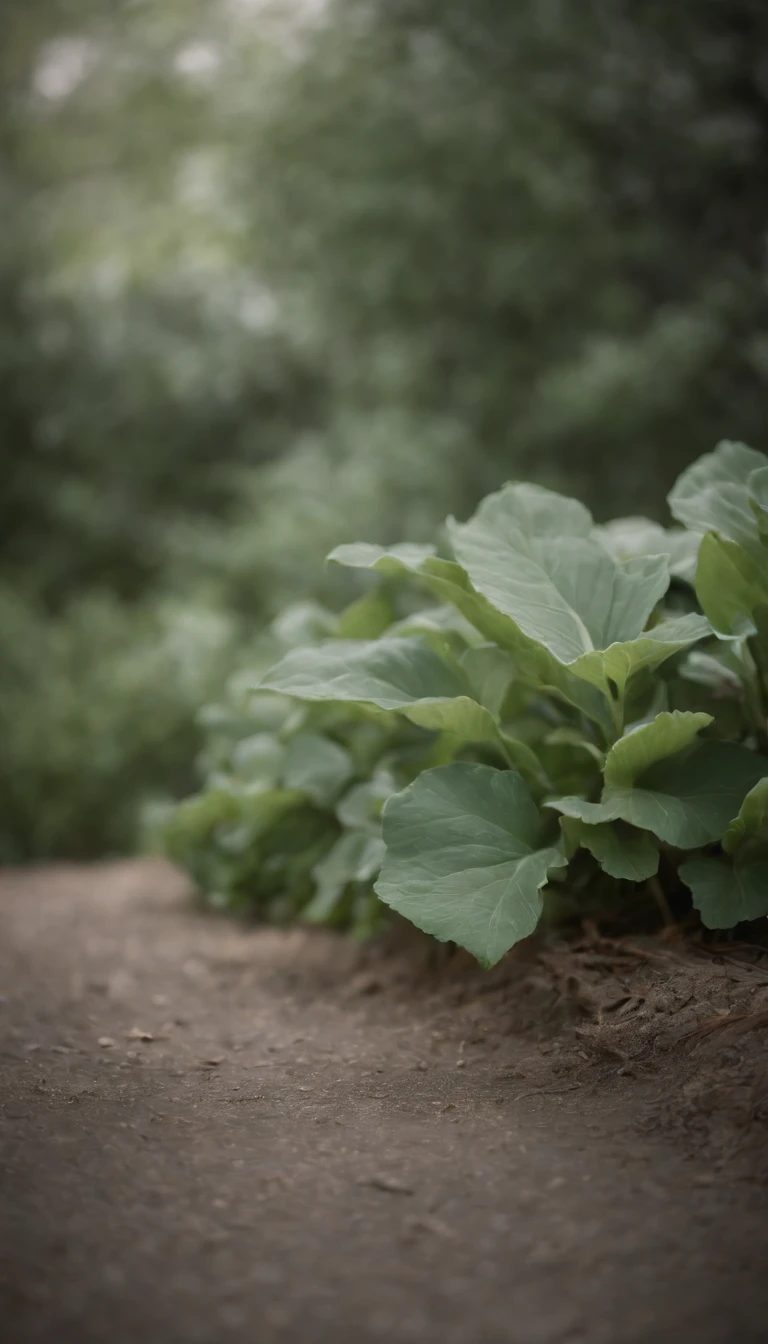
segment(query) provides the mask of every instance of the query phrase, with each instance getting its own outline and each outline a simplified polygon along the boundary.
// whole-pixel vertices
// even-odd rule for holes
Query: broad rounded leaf
[[[507,483],[502,489],[485,497],[478,506],[472,521],[495,532],[508,530],[521,531],[528,536],[553,539],[565,536],[588,537],[593,529],[593,519],[589,511],[580,501],[543,487],[525,482]]]
[[[499,735],[491,715],[469,695],[468,683],[457,668],[450,665],[418,637],[358,642],[335,640],[308,650],[293,650],[272,669],[262,683],[264,687],[306,700],[350,702],[371,705],[384,710],[401,712],[414,723],[429,730],[449,732],[467,740],[495,740]]]
[[[490,622],[485,622],[491,638],[516,651],[524,641],[536,646],[574,680],[584,679],[610,700],[612,682],[622,697],[630,674],[652,668],[711,632],[705,617],[695,614],[670,619],[648,631],[644,627],[669,584],[668,554],[640,555],[619,563],[593,534],[572,527],[569,500],[548,491],[551,529],[545,534],[535,531],[535,512],[521,508],[520,487],[509,487],[483,503],[469,523],[448,522],[448,531],[457,560],[477,594],[518,632],[517,637],[490,634]],[[539,674],[545,684],[556,680],[544,664]],[[562,514],[560,531],[554,524]]]
[[[700,858],[692,859],[681,865],[678,874],[691,891],[694,907],[699,910],[704,926],[714,929],[732,928],[739,923],[768,916],[768,859],[741,865],[737,863],[732,866],[720,859]]]
[[[585,535],[573,535],[567,529],[567,500],[563,500],[563,533],[540,536],[525,525],[516,496],[516,488],[509,488],[496,498],[494,511],[482,507],[471,521],[462,525],[449,519],[448,529],[454,553],[476,589],[501,613],[511,618],[529,638],[543,645],[561,664],[574,664],[583,654],[638,637],[669,583],[668,559],[663,555],[634,559],[619,565],[597,541]]]
[[[264,688],[309,701],[347,701],[368,703],[385,710],[397,710],[424,700],[452,700],[467,693],[467,684],[458,671],[416,637],[368,641],[330,640],[310,649],[293,650],[271,668],[260,684]]]
[[[401,713],[413,723],[428,730],[450,734],[459,741],[474,742],[491,741],[499,743],[508,759],[532,778],[544,782],[537,757],[527,746],[501,734],[493,715],[472,697],[469,682],[458,665],[449,663],[419,638],[386,638],[381,640],[354,642],[334,640],[308,650],[292,650],[267,675],[262,686],[306,700],[347,701]]]
[[[751,473],[768,465],[766,456],[740,443],[724,442],[713,452],[705,455],[692,464],[678,479],[668,498],[669,506],[674,517],[691,529],[703,533],[714,531],[724,538],[749,549],[760,545],[758,525],[750,504],[748,480]]]
[[[387,849],[383,870],[375,889],[382,900],[438,940],[458,942],[487,967],[498,961],[510,947],[534,931],[542,910],[541,892],[550,871],[564,867],[567,860],[558,846],[543,844],[540,814],[522,777],[514,771],[498,771],[486,766],[458,763],[425,772],[412,785],[389,800],[383,813],[383,831]]]
[[[453,604],[465,619],[488,641],[513,654],[518,675],[533,688],[543,690],[576,707],[600,727],[608,735],[611,731],[611,717],[603,692],[573,674],[552,656],[546,648],[524,634],[518,625],[496,608],[473,587],[464,569],[457,563],[440,559],[432,554],[430,548],[398,546],[385,550],[378,546],[363,543],[338,547],[328,558],[351,567],[371,568],[378,572],[390,575],[411,575],[419,578],[432,593],[443,601]]]

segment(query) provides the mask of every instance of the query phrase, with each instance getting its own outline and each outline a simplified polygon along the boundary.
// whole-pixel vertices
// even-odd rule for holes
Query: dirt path
[[[766,1191],[687,1159],[684,1150],[637,1131],[644,1090],[631,1081],[583,1088],[554,1070],[528,1030],[485,1047],[478,1013],[386,987],[380,993],[349,945],[324,936],[243,930],[192,912],[176,877],[156,865],[126,864],[5,877],[0,884],[0,1065],[0,1314],[9,1344],[31,1341],[126,1344],[338,1344],[507,1344],[743,1344],[764,1339],[768,1304]]]

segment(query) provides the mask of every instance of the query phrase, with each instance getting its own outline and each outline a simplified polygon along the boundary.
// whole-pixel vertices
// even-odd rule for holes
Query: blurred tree
[[[524,473],[564,480],[602,510],[657,508],[679,467],[723,433],[761,440],[768,355],[765,233],[768,214],[768,8],[759,0],[632,4],[627,0],[474,0],[393,0],[385,6],[340,0],[329,23],[283,81],[253,150],[257,178],[270,184],[262,204],[267,223],[261,239],[271,271],[308,321],[331,374],[337,404],[406,406],[422,425],[413,438],[414,453],[430,451],[433,427],[454,426],[462,448],[459,473],[468,499],[505,475]]]
[[[6,576],[25,583],[51,607],[93,584],[132,600],[165,577],[176,521],[225,514],[241,492],[235,468],[251,468],[284,452],[307,423],[317,423],[323,400],[323,370],[310,365],[274,322],[273,300],[239,259],[236,238],[242,218],[218,192],[221,125],[207,85],[199,87],[185,76],[191,26],[205,9],[152,2],[119,6],[107,17],[90,3],[44,4],[32,15],[5,14],[0,117],[5,151],[0,185],[5,227],[0,252],[0,460],[5,484],[0,506],[0,555]]]

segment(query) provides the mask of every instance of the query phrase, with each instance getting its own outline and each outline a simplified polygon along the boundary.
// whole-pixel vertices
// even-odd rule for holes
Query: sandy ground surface
[[[415,966],[398,952],[365,953],[331,935],[249,929],[195,912],[180,877],[160,864],[120,864],[9,874],[0,880],[0,1315],[7,1344],[108,1341],[112,1344],[319,1344],[423,1341],[427,1344],[743,1344],[764,1339],[768,1307],[768,1191],[760,1181],[762,1083],[768,974],[724,961],[701,993],[695,968],[672,972],[663,960],[586,950],[566,977],[548,961],[514,966],[495,978]],[[753,1053],[740,1074],[741,1044],[725,1037],[746,1022]]]

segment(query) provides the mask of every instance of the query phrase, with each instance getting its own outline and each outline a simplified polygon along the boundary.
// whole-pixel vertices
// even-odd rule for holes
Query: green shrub
[[[3,653],[0,662],[0,735],[3,745],[0,767],[0,862],[16,862],[55,855],[66,859],[133,849],[136,839],[137,811],[142,798],[155,793],[177,794],[192,783],[192,762],[200,740],[193,720],[198,705],[222,683],[235,655],[236,628],[232,620],[204,609],[160,603],[123,606],[111,595],[95,595],[72,603],[54,618],[14,589],[0,586],[0,626],[3,632]]]
[[[380,920],[381,908],[371,889],[383,856],[380,816],[385,799],[442,756],[434,734],[396,714],[371,714],[366,707],[329,704],[305,705],[255,689],[260,674],[254,671],[233,677],[224,700],[204,707],[198,718],[207,739],[198,763],[205,780],[203,790],[174,807],[152,808],[146,816],[149,836],[167,855],[187,868],[211,905],[257,910],[265,918],[279,922],[300,914],[304,920],[347,925],[366,933]],[[393,627],[395,609],[388,593],[377,590],[351,604],[340,616],[313,603],[292,605],[273,626],[273,642],[306,651],[309,639],[320,652],[329,636],[343,649],[351,635],[371,637]],[[404,617],[394,628],[437,632],[433,611]]]
[[[669,530],[635,517],[597,528],[581,503],[535,485],[513,484],[486,498],[468,523],[447,520],[445,558],[432,546],[348,544],[331,553],[333,563],[376,573],[384,583],[338,618],[315,621],[310,645],[300,643],[301,623],[287,617],[293,644],[263,678],[252,677],[240,724],[229,718],[229,745],[208,755],[205,791],[178,809],[167,826],[170,852],[186,863],[215,898],[318,918],[348,919],[373,886],[381,901],[439,939],[458,942],[488,966],[537,927],[548,882],[562,881],[579,850],[614,883],[658,883],[659,865],[688,888],[705,925],[721,929],[768,914],[768,457],[727,442],[683,473],[669,499],[679,526]],[[398,619],[394,607],[417,584],[440,604]],[[375,800],[361,827],[354,799]],[[264,700],[264,691],[278,693],[280,709]],[[417,731],[418,749],[397,735]],[[359,752],[358,733],[377,746]]]

